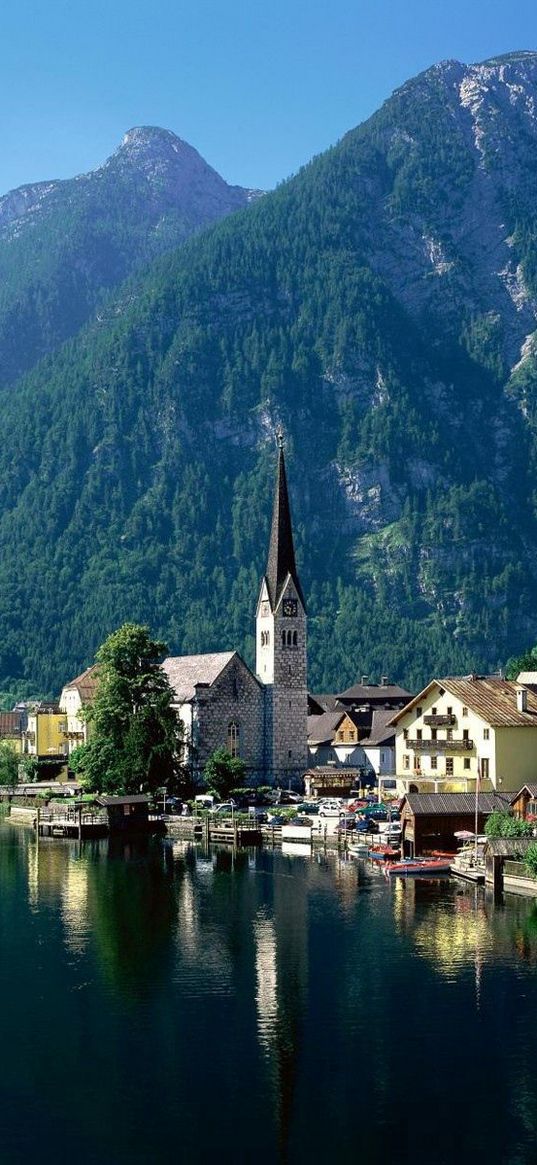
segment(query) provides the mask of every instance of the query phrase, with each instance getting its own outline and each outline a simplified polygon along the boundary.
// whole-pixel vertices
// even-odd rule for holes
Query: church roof
[[[211,685],[221,673],[230,661],[237,653],[233,651],[228,652],[200,654],[166,658],[162,663],[162,667],[174,692],[176,700],[181,703],[193,699],[195,694],[195,685],[201,683]]]
[[[280,446],[279,452],[277,476],[266,577],[266,581],[272,608],[276,607],[286,580],[290,574],[304,609],[305,603],[296,567],[292,526],[283,448]]]

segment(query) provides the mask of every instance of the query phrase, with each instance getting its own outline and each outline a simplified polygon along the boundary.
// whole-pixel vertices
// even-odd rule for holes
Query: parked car
[[[341,801],[334,799],[326,799],[320,802],[318,817],[323,818],[334,817],[339,818],[344,812]]]
[[[235,801],[231,799],[229,801],[220,803],[212,808],[210,812],[214,816],[229,816],[238,809]]]
[[[307,816],[314,816],[318,815],[319,811],[319,804],[315,803],[304,802],[297,805],[297,814],[300,816],[304,815]]]

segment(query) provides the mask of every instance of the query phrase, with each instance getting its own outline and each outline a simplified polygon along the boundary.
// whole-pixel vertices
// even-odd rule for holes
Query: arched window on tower
[[[293,638],[292,636],[293,642],[293,646],[297,646],[297,630],[293,631]]]
[[[238,757],[240,750],[240,731],[239,724],[235,721],[233,721],[228,724],[227,743],[228,751],[231,757]]]
[[[282,630],[281,634],[282,642],[282,646],[285,647],[286,645],[286,631],[284,630]]]

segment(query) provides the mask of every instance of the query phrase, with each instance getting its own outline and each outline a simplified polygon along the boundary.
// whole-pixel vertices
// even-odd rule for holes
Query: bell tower
[[[307,767],[307,629],[306,606],[296,566],[284,453],[283,432],[278,430],[278,462],[271,531],[266,572],[262,580],[256,615],[256,669],[258,677],[265,686],[265,766],[268,779],[277,784],[285,785],[302,777]]]

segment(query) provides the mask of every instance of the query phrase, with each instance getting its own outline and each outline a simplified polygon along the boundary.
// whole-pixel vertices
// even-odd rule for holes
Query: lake
[[[0,825],[2,1164],[25,1161],[95,1163],[226,1162],[317,1162],[327,1159],[365,1163],[532,1165],[537,1161],[537,910],[533,900],[509,897],[495,905],[486,891],[452,881],[390,883],[363,862],[318,854],[312,857],[260,851],[201,850],[169,841],[83,843],[36,839],[30,830]]]

